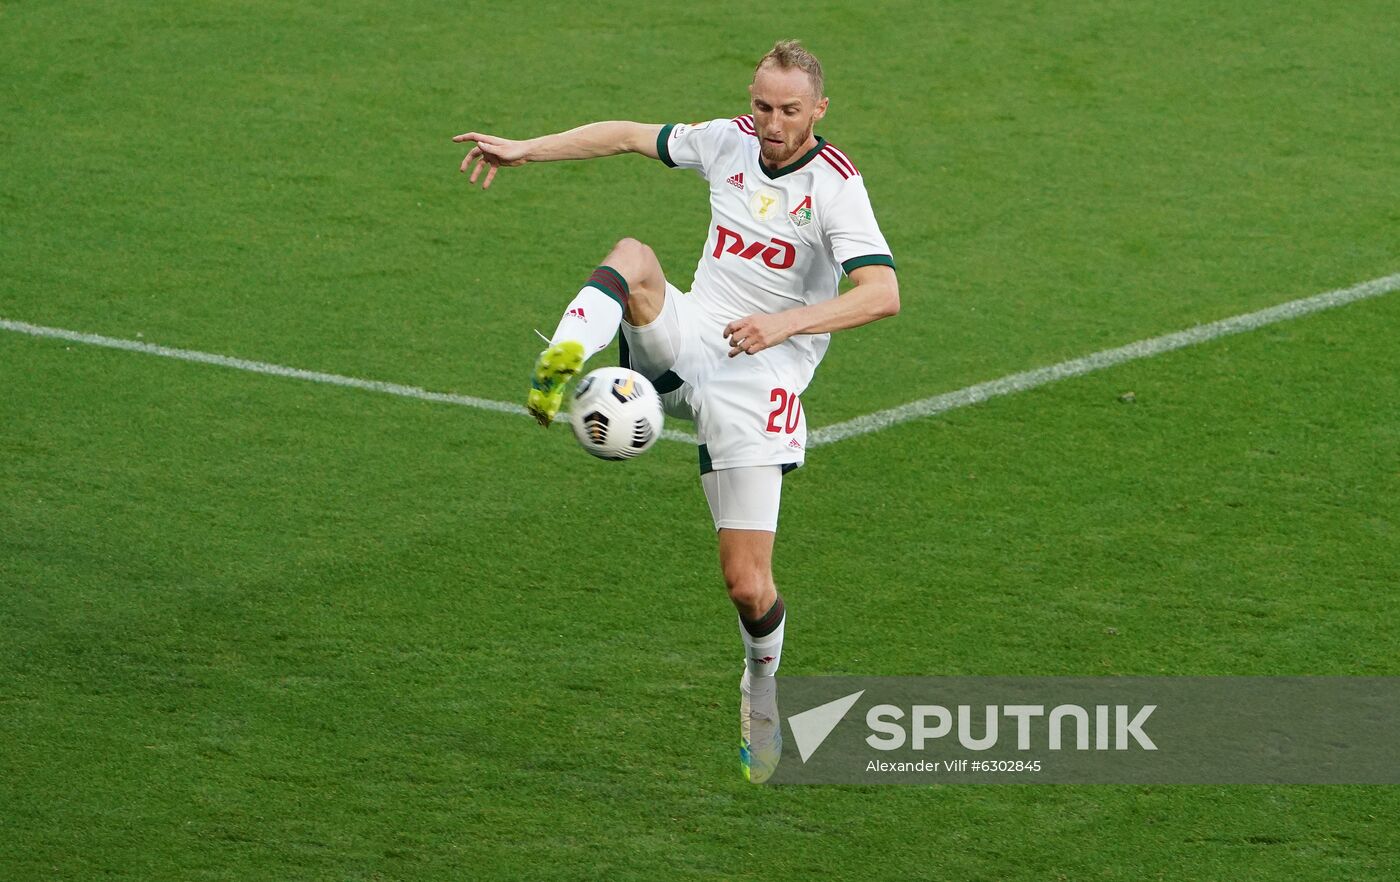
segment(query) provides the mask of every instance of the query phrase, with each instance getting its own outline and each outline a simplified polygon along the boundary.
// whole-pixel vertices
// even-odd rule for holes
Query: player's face
[[[762,159],[770,167],[779,168],[792,161],[816,144],[813,133],[815,123],[825,115],[828,99],[814,97],[812,83],[806,72],[799,69],[780,69],[767,64],[758,71],[750,88],[752,110],[756,129],[760,142]]]

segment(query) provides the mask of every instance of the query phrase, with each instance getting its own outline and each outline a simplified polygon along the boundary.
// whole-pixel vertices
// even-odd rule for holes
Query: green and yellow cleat
[[[531,376],[531,387],[527,399],[527,410],[543,427],[549,427],[562,405],[564,388],[570,379],[581,370],[584,362],[584,349],[582,343],[575,341],[564,341],[550,346],[540,354]]]

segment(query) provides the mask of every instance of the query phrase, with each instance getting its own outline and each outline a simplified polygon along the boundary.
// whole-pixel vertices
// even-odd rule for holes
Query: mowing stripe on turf
[[[1057,364],[996,379],[816,429],[810,436],[809,447],[820,446],[893,427],[899,424],[1135,360],[1142,359],[1342,305],[1400,290],[1400,272],[1355,285],[1107,350]],[[517,415],[526,414],[523,406],[489,399],[429,391],[417,387],[301,369],[204,352],[168,347],[0,318],[0,330],[136,352],[276,376],[292,378]],[[690,434],[667,429],[661,434],[664,439],[695,444],[698,440]]]
[[[996,397],[1029,390],[1058,380],[1081,375],[1131,361],[1146,358],[1346,304],[1400,290],[1400,272],[1353,286],[1292,301],[1276,306],[1113,348],[1049,366],[1015,374],[822,427],[813,433],[808,445],[815,447],[882,430],[916,419],[971,405]]]
[[[198,351],[161,346],[148,343],[0,319],[0,329],[41,337],[59,339],[83,344],[123,350],[269,375],[310,381],[436,402],[526,416],[525,407],[516,404],[462,395],[434,392],[417,387],[302,369]],[[695,439],[687,434],[666,430],[661,437],[695,444]]]

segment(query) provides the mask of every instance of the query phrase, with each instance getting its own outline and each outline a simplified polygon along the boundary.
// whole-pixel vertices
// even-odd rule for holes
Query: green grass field
[[[511,402],[521,401],[538,339],[615,238],[645,238],[681,287],[688,285],[708,219],[703,183],[638,157],[504,170],[489,193],[468,188],[451,135],[474,129],[524,137],[609,117],[666,123],[742,113],[752,63],[778,37],[801,36],[827,65],[831,112],[820,131],[858,161],[899,265],[904,310],[897,319],[839,335],[804,402],[813,428],[994,378],[1400,271],[1400,22],[1391,3],[1011,3],[746,5],[265,3],[112,4],[0,3],[0,318]],[[751,787],[740,779],[734,748],[740,653],[691,446],[667,441],[631,464],[598,463],[528,419],[0,331],[0,880],[829,879],[1391,880],[1400,877],[1400,794],[1394,787]],[[783,669],[789,675],[1400,675],[1400,292],[818,448],[786,485],[776,573],[792,612]]]

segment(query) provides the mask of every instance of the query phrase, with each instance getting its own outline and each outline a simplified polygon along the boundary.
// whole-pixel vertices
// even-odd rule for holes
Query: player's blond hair
[[[824,96],[824,77],[820,61],[797,40],[780,40],[761,58],[755,68],[755,75],[768,63],[781,70],[799,69],[807,73],[813,89],[814,97],[819,100]]]

